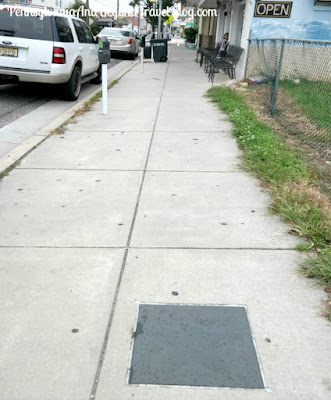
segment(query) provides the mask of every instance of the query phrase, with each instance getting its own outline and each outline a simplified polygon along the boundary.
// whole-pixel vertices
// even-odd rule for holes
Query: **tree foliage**
[[[197,33],[198,33],[198,29],[194,27],[188,27],[190,28],[186,28],[184,31],[185,38],[189,41],[193,41],[194,43]]]
[[[154,8],[158,9],[159,1],[153,2],[149,0],[133,0],[128,4],[132,7],[135,8],[135,7],[142,6],[144,11],[144,16],[147,22],[151,24],[153,28],[158,25],[158,16],[151,15],[150,11],[154,9]],[[173,6],[174,2],[174,0],[162,0],[162,10],[164,10]],[[165,16],[161,18],[163,22],[167,20],[169,16]]]
[[[85,11],[85,10],[92,9],[87,7],[86,6],[86,2],[81,0],[75,0],[74,3],[70,4],[68,7],[68,9],[78,10],[81,9]],[[84,18],[84,16],[82,15],[77,15],[77,17],[78,17],[85,20],[88,25],[89,25],[91,29],[93,34],[95,35],[98,33],[97,24],[97,19],[93,17],[93,23],[90,25],[89,17]]]

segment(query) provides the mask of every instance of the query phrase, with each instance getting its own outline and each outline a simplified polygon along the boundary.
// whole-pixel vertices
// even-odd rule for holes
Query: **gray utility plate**
[[[168,304],[162,305],[140,304],[137,325],[134,342],[129,381],[132,384],[174,385],[264,389],[264,385],[252,337],[245,306],[215,306]]]

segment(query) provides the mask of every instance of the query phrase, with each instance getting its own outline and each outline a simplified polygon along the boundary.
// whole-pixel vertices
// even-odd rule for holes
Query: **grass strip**
[[[242,151],[243,167],[248,171],[252,172],[264,182],[272,196],[273,202],[271,209],[289,223],[293,234],[306,238],[309,243],[305,243],[298,245],[297,249],[301,251],[313,251],[303,269],[307,276],[319,278],[322,284],[331,285],[331,214],[328,199],[318,189],[319,185],[318,178],[309,168],[298,153],[286,145],[270,126],[260,121],[253,110],[249,108],[243,96],[239,93],[224,87],[214,87],[208,90],[208,95],[213,102],[217,103],[220,109],[228,114],[230,120],[233,124],[233,132],[237,139],[239,147]]]
[[[92,106],[102,98],[102,89],[95,94],[95,95],[85,102],[81,108],[74,114],[78,115],[81,115],[90,110]],[[120,81],[117,79],[115,80],[114,80],[109,83],[108,84],[107,88],[110,89],[118,83]]]
[[[102,97],[102,90],[100,90],[88,100],[84,102],[82,106],[74,113],[74,115],[69,118],[57,128],[52,132],[52,134],[59,135],[65,133],[65,130],[68,124],[73,123],[75,122],[75,118],[78,116],[84,115],[86,112],[90,111],[93,105],[99,101]],[[108,90],[112,88],[114,86],[120,81],[118,80],[114,80],[108,84]]]

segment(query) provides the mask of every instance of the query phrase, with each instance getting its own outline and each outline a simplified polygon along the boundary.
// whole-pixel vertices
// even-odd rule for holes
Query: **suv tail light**
[[[129,38],[128,44],[132,44],[133,40],[132,37],[130,40]]]
[[[65,51],[63,48],[57,47],[53,47],[53,58],[52,63],[59,64],[65,64],[66,62],[65,55]]]

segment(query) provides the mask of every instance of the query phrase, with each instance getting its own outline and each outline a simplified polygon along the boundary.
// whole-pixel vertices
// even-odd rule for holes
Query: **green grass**
[[[102,97],[102,90],[101,90],[98,92],[92,97],[87,101],[84,104],[82,110],[79,111],[81,112],[85,112],[89,110],[91,106],[101,99]],[[108,84],[107,89],[108,87],[108,90],[115,86],[119,81],[118,79],[116,80],[114,80],[109,83]]]
[[[293,98],[302,111],[308,118],[316,123],[319,127],[330,130],[331,128],[331,100],[330,102],[331,85],[329,82],[311,81],[304,79],[300,79],[300,83],[296,83],[290,80],[281,81],[280,86],[285,92]]]
[[[238,145],[243,151],[243,165],[245,169],[252,172],[258,177],[263,180],[270,192],[273,199],[272,210],[281,216],[289,224],[293,234],[306,238],[308,242],[299,246],[298,250],[305,251],[313,249],[320,257],[312,256],[303,270],[310,276],[317,276],[324,284],[331,284],[331,276],[330,272],[331,258],[330,242],[331,238],[331,216],[328,212],[327,202],[325,198],[318,190],[318,180],[303,160],[300,155],[287,146],[274,132],[272,128],[259,120],[254,112],[248,106],[242,95],[228,88],[214,87],[208,91],[208,95],[213,102],[217,103],[222,110],[227,113],[233,124],[233,132],[237,139]]]
[[[319,249],[319,257],[311,258],[308,267],[306,267],[305,271],[308,276],[320,278],[322,282],[328,285],[331,280],[331,249],[329,248]]]
[[[313,244],[307,243],[301,243],[297,245],[296,248],[299,251],[306,252],[304,251],[309,251],[311,249],[312,245]]]
[[[244,150],[244,155],[245,165],[251,170],[255,172],[268,183],[278,184],[287,182],[289,180],[293,181],[298,178],[303,179],[309,179],[310,175],[307,167],[298,154],[295,153],[283,144],[270,127],[264,123],[260,122],[253,111],[249,109],[244,98],[237,93],[227,88],[216,87],[210,89],[208,93],[213,102],[217,102],[221,109],[227,113],[234,124],[234,134],[237,138],[239,147]]]

